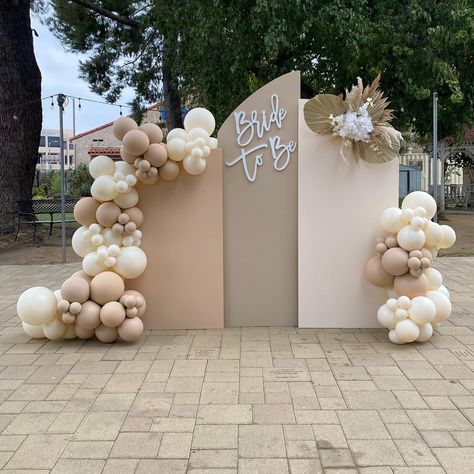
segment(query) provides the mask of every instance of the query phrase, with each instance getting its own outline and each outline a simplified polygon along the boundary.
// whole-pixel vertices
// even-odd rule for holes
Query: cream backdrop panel
[[[219,146],[223,148],[224,170],[224,273],[225,295],[225,326],[297,325],[297,142],[298,102],[300,95],[300,72],[293,72],[280,77],[261,88],[241,104],[226,120],[218,134]],[[262,127],[265,120],[267,127]]]
[[[144,213],[142,248],[147,255],[148,263],[146,270],[138,279],[127,281],[127,288],[133,288],[143,293],[147,302],[147,310],[144,319],[145,327],[149,329],[179,329],[222,328],[224,324],[223,285],[223,212],[222,189],[222,155],[220,149],[213,150],[207,161],[207,168],[201,175],[191,176],[182,170],[178,178],[173,181],[160,180],[157,184],[150,186],[138,185],[140,200],[138,205]]]
[[[335,328],[366,328],[379,327],[376,315],[378,307],[386,300],[385,290],[374,287],[365,279],[365,267],[367,262],[375,253],[375,241],[381,232],[379,217],[385,208],[398,205],[398,159],[382,164],[368,164],[362,161],[356,163],[349,151],[347,165],[339,155],[339,144],[331,137],[318,136],[307,127],[303,114],[304,100],[299,100],[299,165],[298,174],[299,310],[298,327]]]

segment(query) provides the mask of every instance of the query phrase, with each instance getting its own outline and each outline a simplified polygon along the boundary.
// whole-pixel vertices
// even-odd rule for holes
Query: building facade
[[[41,134],[38,152],[38,158],[36,168],[39,171],[43,171],[60,170],[60,131],[57,129],[42,129]],[[64,156],[65,170],[74,167],[74,146],[71,140],[73,135],[72,130],[65,129],[63,134],[64,136]]]

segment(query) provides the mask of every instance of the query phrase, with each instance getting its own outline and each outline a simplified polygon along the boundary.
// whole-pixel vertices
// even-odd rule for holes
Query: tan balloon
[[[131,164],[133,165],[137,158],[137,155],[130,154],[124,147],[123,144],[120,149],[120,155],[123,161],[129,164]]]
[[[93,278],[91,282],[91,299],[97,303],[103,305],[109,302],[118,300],[124,291],[124,281],[116,272],[106,271],[100,273]]]
[[[112,227],[117,221],[118,217],[121,213],[121,208],[112,202],[105,202],[100,205],[97,209],[96,214],[96,218],[98,223],[105,227]]]
[[[98,304],[91,300],[89,300],[83,303],[80,313],[76,317],[76,325],[80,326],[83,329],[89,330],[93,330],[100,325],[100,312],[101,308]]]
[[[82,310],[82,304],[76,301],[70,304],[69,311],[71,314],[75,316],[76,315]]]
[[[83,278],[78,276],[69,278],[61,285],[61,293],[62,297],[70,302],[77,302],[82,303],[88,300],[90,295],[90,286],[88,282]]]
[[[103,325],[110,327],[117,327],[125,320],[126,314],[124,306],[120,302],[115,301],[104,304],[100,311],[100,319]]]
[[[112,328],[105,326],[103,324],[101,325],[95,329],[95,334],[98,340],[104,343],[109,343],[113,342],[117,339],[118,335],[117,329],[116,328]]]
[[[425,247],[420,250],[422,254],[422,256],[427,258],[431,261],[433,261],[433,255],[429,249]]]
[[[128,342],[132,342],[138,339],[143,333],[143,323],[141,319],[137,317],[132,318],[126,318],[123,322],[118,328],[118,335],[124,340]]]
[[[159,179],[159,175],[157,174],[153,176],[146,174],[145,175],[138,178],[140,182],[146,185],[152,185],[156,183]],[[157,169],[155,168],[150,168],[153,169]]]
[[[77,277],[75,276],[85,279],[89,284],[92,279],[93,278],[82,270],[76,272],[70,277]]]
[[[75,205],[74,210],[74,217],[77,222],[84,226],[88,226],[96,222],[96,211],[100,204],[100,202],[91,197],[84,197],[79,200]]]
[[[144,215],[142,211],[137,207],[132,207],[127,209],[123,212],[129,216],[129,221],[135,223],[138,228],[142,225],[144,219]]]
[[[384,270],[391,275],[395,276],[402,275],[409,270],[408,266],[408,262],[409,258],[408,253],[403,249],[399,247],[394,247],[387,250],[383,255],[381,259],[381,262]]]
[[[394,282],[394,289],[399,295],[403,295],[408,297],[413,298],[417,296],[425,296],[428,290],[429,286],[429,282],[427,278],[424,273],[417,277],[412,276],[409,272],[407,274],[400,276],[395,277]]]
[[[159,168],[159,174],[161,178],[167,181],[171,181],[177,178],[180,172],[180,169],[178,164],[172,160],[168,159],[164,165]]]
[[[81,339],[87,339],[91,338],[94,334],[94,329],[85,329],[75,324],[75,329],[77,337]]]
[[[143,295],[139,292],[135,290],[127,290],[122,294],[125,296],[132,296],[136,297],[136,306],[138,310],[138,312],[137,316],[141,318],[145,313],[146,311],[146,301]]]
[[[376,256],[370,259],[366,267],[366,274],[369,281],[375,286],[385,288],[392,288],[393,284],[394,277],[386,272],[383,267],[381,261],[380,257]]]
[[[130,117],[126,116],[122,116],[115,120],[112,129],[114,135],[118,140],[122,141],[125,134],[131,130],[137,129],[138,127],[137,123]]]
[[[162,142],[163,137],[163,133],[161,128],[157,125],[153,123],[146,123],[141,125],[140,124],[139,130],[140,130],[146,133],[149,139],[151,145],[152,144],[157,144]]]
[[[151,143],[144,155],[145,160],[146,160],[152,165],[156,167],[161,167],[166,163],[167,159],[167,152],[166,148],[163,144],[159,143]]]
[[[125,150],[128,154],[135,155],[139,156],[145,153],[150,143],[147,134],[140,130],[131,130],[127,132],[123,138],[123,146]]]

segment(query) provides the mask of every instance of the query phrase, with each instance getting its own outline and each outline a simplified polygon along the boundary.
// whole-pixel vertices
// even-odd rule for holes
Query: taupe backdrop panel
[[[169,182],[162,180],[151,186],[139,185],[140,200],[138,206],[144,211],[145,219],[142,228],[143,234],[142,247],[147,256],[148,262],[147,269],[138,279],[129,281],[126,287],[135,289],[143,293],[147,302],[147,311],[144,319],[145,327],[151,329],[179,329],[222,328],[224,323],[223,288],[223,237],[222,160],[221,150],[213,150],[207,161],[207,168],[201,175],[191,176],[182,170],[177,180]]]
[[[356,163],[350,151],[347,153],[349,164],[345,163],[339,153],[339,143],[331,137],[315,135],[306,125],[303,115],[304,100],[300,104],[299,152],[299,327],[342,328],[366,328],[379,327],[376,315],[378,307],[387,299],[385,290],[372,286],[365,277],[365,267],[368,260],[375,255],[375,239],[381,235],[380,216],[385,208],[398,205],[398,158],[383,164],[368,164],[362,161]]]
[[[224,170],[224,264],[225,326],[297,325],[297,148],[290,155],[288,166],[280,172],[273,167],[283,167],[284,159],[276,163],[272,157],[269,140],[278,136],[281,144],[288,145],[291,141],[297,147],[298,102],[300,95],[300,72],[292,72],[277,79],[260,89],[240,105],[227,119],[218,133],[219,145],[223,150]],[[260,122],[264,110],[267,118],[271,116],[272,110],[286,109],[287,111],[279,126],[275,122],[262,137],[255,136],[248,146],[240,146],[237,142],[236,112],[244,112],[247,119],[254,110]],[[242,160],[229,167],[225,163],[234,161],[243,151],[262,145],[268,145],[258,151],[262,154],[262,165],[258,167],[255,182],[250,182],[245,173]],[[249,154],[248,164],[252,178],[257,151]],[[275,100],[273,96],[278,96],[278,105]]]

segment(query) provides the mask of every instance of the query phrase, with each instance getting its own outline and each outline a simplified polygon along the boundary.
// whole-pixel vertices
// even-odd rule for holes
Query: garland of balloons
[[[367,264],[366,273],[369,280],[375,286],[387,289],[388,300],[378,309],[377,318],[381,325],[389,329],[389,340],[394,343],[401,344],[417,341],[424,342],[430,339],[433,333],[433,326],[438,326],[450,316],[452,309],[449,292],[444,285],[441,273],[431,266],[439,250],[451,247],[457,238],[453,229],[446,225],[440,225],[431,221],[436,212],[436,203],[432,196],[424,192],[416,191],[407,195],[402,202],[402,209],[392,207],[385,210],[381,217],[381,224],[386,236],[377,240],[375,249],[377,253]]]
[[[142,294],[133,290],[125,290],[125,280],[136,278],[144,272],[147,265],[146,255],[141,248],[143,213],[138,207],[139,195],[135,187],[138,181],[148,186],[154,184],[160,179],[171,181],[178,177],[182,169],[192,175],[200,175],[206,169],[206,159],[217,145],[217,139],[210,137],[215,128],[215,120],[211,112],[202,108],[196,108],[189,111],[184,119],[184,129],[176,128],[168,132],[166,144],[162,143],[163,133],[159,126],[150,122],[139,126],[131,117],[120,117],[113,123],[113,135],[122,142],[121,151],[122,161],[115,162],[107,156],[98,156],[90,161],[89,170],[94,180],[91,189],[91,196],[80,199],[75,206],[74,215],[77,222],[81,224],[72,237],[72,246],[77,255],[83,258],[81,271],[75,273],[63,283],[60,289],[52,291],[44,287],[32,287],[21,293],[17,303],[17,312],[22,321],[23,330],[32,338],[66,339],[95,337],[105,343],[113,342],[119,337],[126,341],[134,341],[143,334],[142,318],[146,310],[146,301]]]

